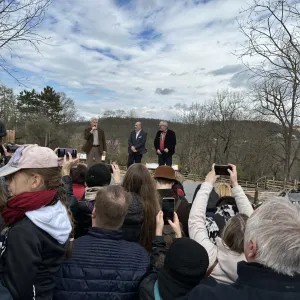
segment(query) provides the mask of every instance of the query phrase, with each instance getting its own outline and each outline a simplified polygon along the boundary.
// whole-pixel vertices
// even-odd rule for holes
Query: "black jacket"
[[[132,199],[132,201],[128,209],[128,212],[125,218],[122,228],[122,233],[123,239],[127,241],[139,243],[140,241],[141,230],[144,220],[144,209],[142,203],[140,199],[140,196],[134,193],[131,193]]]
[[[129,137],[128,142],[128,153],[131,154],[133,153],[131,149],[132,146],[134,146],[137,151],[137,153],[142,154],[146,153],[147,152],[146,147],[147,133],[142,130],[141,130],[137,138],[136,137],[136,132],[134,131],[132,131]]]
[[[147,252],[139,244],[123,241],[121,231],[115,231],[96,228],[92,228],[86,235],[74,241],[72,257],[63,263],[56,279],[56,288],[54,294],[53,300],[64,300],[68,299],[77,300],[104,300],[108,299],[129,300],[133,300],[138,299],[138,287],[143,277],[149,270],[149,258]]]
[[[300,275],[292,277],[279,274],[268,268],[256,263],[239,262],[238,265],[238,278],[235,284],[230,285],[218,284],[214,287],[210,287],[201,285],[197,286],[190,294],[182,299],[183,300],[248,300],[300,300]]]
[[[66,193],[67,201],[68,205],[73,217],[74,221],[74,237],[75,239],[85,235],[88,231],[92,224],[91,216],[92,212],[90,208],[88,207],[87,202],[88,201],[82,200],[78,201],[78,199],[74,196],[73,192],[72,179],[70,176],[63,176],[62,179],[63,185]]]
[[[26,217],[11,226],[7,232],[3,245],[2,252],[5,248],[0,260],[0,276],[2,284],[9,290],[14,300],[52,300],[53,290],[55,285],[54,280],[54,274],[58,271],[61,264],[65,257],[68,243],[61,245],[47,233],[38,227]],[[34,297],[34,292],[36,296]]]
[[[220,198],[218,194],[216,192],[214,187],[209,197],[209,198],[207,206],[207,212],[216,212],[217,208],[217,203]],[[192,205],[195,199],[197,194],[201,187],[201,184],[199,184],[196,188],[193,196]]]
[[[154,285],[158,278],[158,273],[163,264],[166,253],[166,245],[163,236],[156,236],[152,243],[152,251],[150,260],[151,268],[151,272],[144,279],[140,285],[139,290],[139,299],[142,300],[154,300]],[[160,267],[159,269],[156,265],[160,260]]]
[[[165,141],[164,144],[164,148],[166,148],[170,151],[164,155],[172,156],[175,152],[176,142],[176,137],[175,132],[169,129],[168,129],[166,133]],[[156,150],[160,149],[160,139],[162,131],[158,131],[154,140],[154,146]]]
[[[4,124],[0,119],[0,144],[2,144],[2,138],[6,136],[7,134],[6,129]]]
[[[2,285],[0,283],[0,299],[3,300],[13,300],[12,296],[11,295],[7,289]]]

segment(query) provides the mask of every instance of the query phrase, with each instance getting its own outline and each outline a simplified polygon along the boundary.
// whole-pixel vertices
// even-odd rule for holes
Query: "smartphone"
[[[73,158],[77,158],[77,149],[67,148],[59,148],[57,151],[57,155],[59,158],[63,158],[66,155],[68,158],[68,153],[70,153],[72,157]]]
[[[215,171],[216,175],[230,176],[230,175],[228,171],[229,168],[232,172],[232,167],[228,165],[215,165]]]
[[[164,217],[164,224],[169,225],[168,220],[174,221],[175,202],[175,198],[173,197],[162,198],[162,209]]]

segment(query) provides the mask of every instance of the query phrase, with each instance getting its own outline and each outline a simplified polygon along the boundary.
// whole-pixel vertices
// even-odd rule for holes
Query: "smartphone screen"
[[[232,170],[232,167],[231,167],[227,165],[215,165],[215,171],[216,175],[230,176],[229,171],[228,173],[228,169]]]
[[[68,158],[68,153],[70,153],[72,157],[73,158],[77,158],[77,151],[76,149],[68,148],[60,148],[57,150],[57,154],[59,158],[63,158],[66,154]]]
[[[175,202],[175,198],[169,197],[171,198],[163,198],[162,201],[162,209],[164,217],[164,223],[169,225],[168,220],[174,221],[174,216]]]

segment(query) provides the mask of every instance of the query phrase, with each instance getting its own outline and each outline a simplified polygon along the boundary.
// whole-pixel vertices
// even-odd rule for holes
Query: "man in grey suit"
[[[132,164],[137,163],[141,163],[143,155],[143,154],[147,152],[146,147],[147,133],[142,130],[142,123],[140,122],[136,122],[135,125],[135,130],[131,132],[131,133],[128,140],[128,155],[129,153],[127,167],[130,167]]]

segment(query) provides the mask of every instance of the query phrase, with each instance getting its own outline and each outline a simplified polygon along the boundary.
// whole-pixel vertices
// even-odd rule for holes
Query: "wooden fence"
[[[299,182],[297,181],[292,182],[284,181],[278,181],[270,179],[266,178],[268,177],[264,177],[257,181],[252,181],[244,179],[240,179],[238,180],[240,185],[247,191],[253,191],[257,190],[261,191],[280,192],[285,190],[298,189],[298,186]],[[205,177],[197,175],[198,174],[181,174],[183,175],[185,180],[187,180],[197,182],[203,182],[205,181]],[[229,179],[223,177],[217,182],[224,182],[229,183]],[[120,166],[120,168],[123,174],[127,173],[126,172],[126,167],[124,166]],[[153,174],[155,172],[152,170],[149,171]]]

